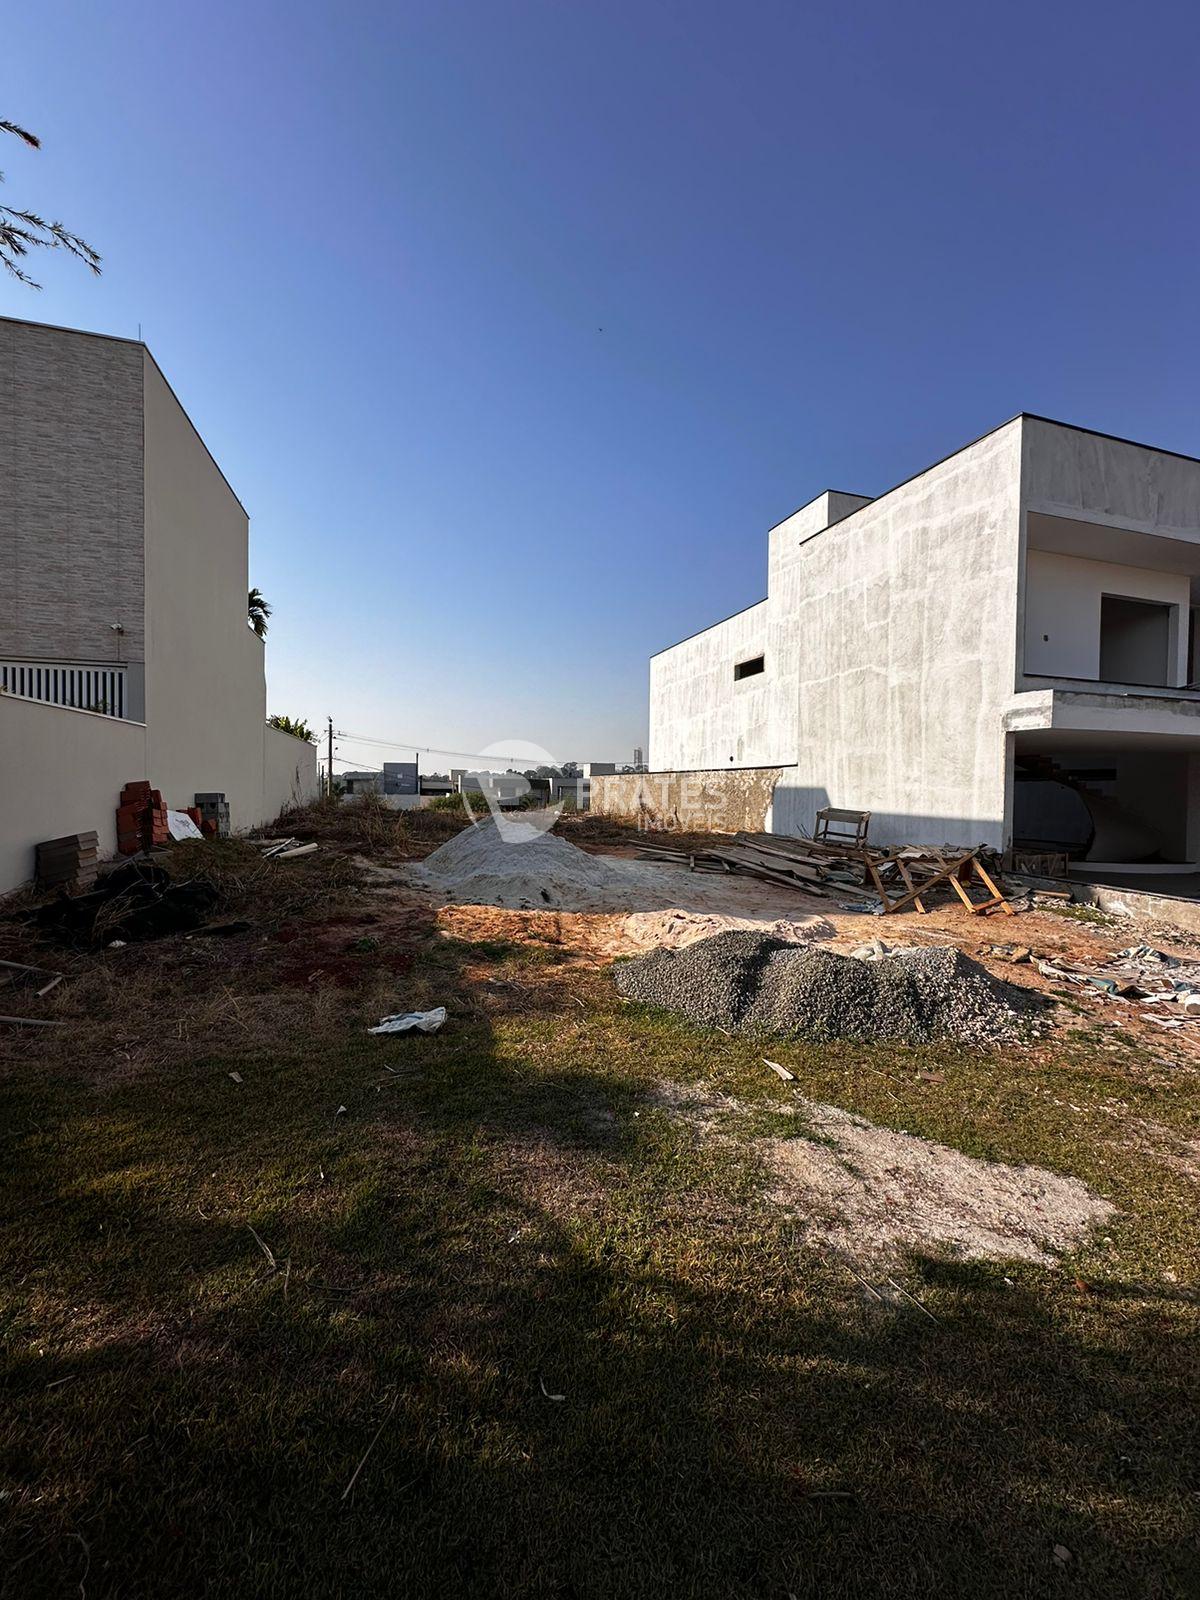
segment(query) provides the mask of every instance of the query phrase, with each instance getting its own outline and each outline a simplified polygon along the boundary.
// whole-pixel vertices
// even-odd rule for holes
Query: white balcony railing
[[[130,715],[130,687],[127,666],[9,659],[0,661],[0,692],[17,697],[124,718]]]

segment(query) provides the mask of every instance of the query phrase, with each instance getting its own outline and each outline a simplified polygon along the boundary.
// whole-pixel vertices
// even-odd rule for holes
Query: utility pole
[[[331,800],[334,795],[333,752],[333,727],[331,714],[328,718],[327,793]]]

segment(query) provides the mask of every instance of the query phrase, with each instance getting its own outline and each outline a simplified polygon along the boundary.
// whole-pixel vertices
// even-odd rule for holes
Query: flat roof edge
[[[767,602],[768,596],[764,596],[760,599],[700,629],[696,630],[691,634],[651,654],[649,660],[654,660],[658,656],[678,647],[744,614],[750,610]]]
[[[206,454],[248,522],[250,515],[174,388],[150,347],[143,339],[98,332],[94,330],[67,326],[7,315],[0,315],[0,322],[33,329],[123,344],[141,350],[145,358],[149,359]]]

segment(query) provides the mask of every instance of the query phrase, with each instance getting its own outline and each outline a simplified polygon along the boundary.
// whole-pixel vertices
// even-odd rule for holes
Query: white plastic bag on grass
[[[444,1023],[448,1014],[445,1007],[439,1007],[427,1012],[414,1012],[394,1015],[383,1018],[379,1025],[368,1029],[368,1034],[402,1033],[415,1030],[427,1033],[436,1032]]]

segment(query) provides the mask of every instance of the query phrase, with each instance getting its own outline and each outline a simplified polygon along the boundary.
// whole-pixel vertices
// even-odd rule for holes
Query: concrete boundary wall
[[[266,724],[264,728],[263,772],[263,793],[259,822],[271,822],[285,809],[306,803],[317,796],[317,753],[314,745]]]
[[[78,832],[96,830],[101,857],[116,853],[115,812],[123,784],[145,775],[147,730],[144,724],[8,696],[0,696],[0,893],[19,886],[35,876],[35,843]]]
[[[591,778],[590,811],[594,814],[635,821],[647,830],[733,832],[741,830],[761,832],[770,830],[774,790],[785,769],[780,766],[637,774],[596,775]]]
[[[153,769],[146,724],[88,712],[0,694],[0,894],[32,880],[37,842],[95,829],[101,858],[116,854],[115,812],[124,783],[145,778],[162,789],[167,805],[179,809],[191,804],[196,791],[209,783],[220,790],[233,756],[220,763],[214,778],[208,778],[213,766],[207,754],[196,755],[190,770],[169,783]],[[271,821],[287,806],[313,798],[317,789],[316,749],[310,744],[263,725],[260,763],[251,796],[235,803],[231,818],[235,832]]]

